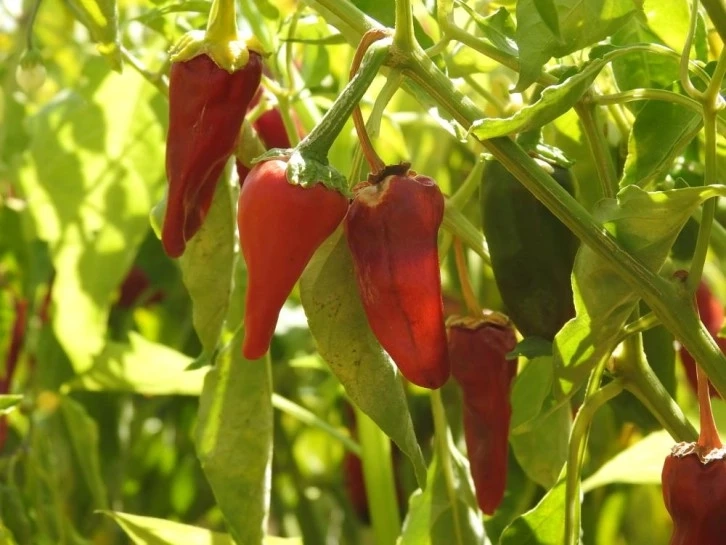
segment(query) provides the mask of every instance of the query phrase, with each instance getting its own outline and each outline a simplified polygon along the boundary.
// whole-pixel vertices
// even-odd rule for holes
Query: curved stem
[[[661,324],[657,316],[654,313],[650,312],[649,313],[634,320],[626,325],[623,329],[622,334],[618,341],[617,345],[629,336],[637,333],[641,333]]]
[[[238,39],[237,31],[236,12],[236,5],[234,0],[213,0],[210,10],[206,33],[207,38],[218,43],[227,43]]]
[[[567,462],[565,510],[565,545],[578,545],[580,528],[580,473],[592,421],[598,408],[621,393],[624,387],[622,381],[616,379],[587,397],[578,411],[571,430]],[[593,383],[597,387],[599,380],[593,372],[588,390]]]
[[[468,269],[464,253],[463,246],[460,239],[457,236],[454,240],[455,261],[463,297],[470,314],[478,317],[482,315],[482,310],[474,293],[468,273]]]
[[[698,113],[701,113],[703,108],[697,100],[674,92],[662,89],[637,88],[618,93],[606,95],[593,95],[590,100],[595,103],[601,105],[620,104],[643,100],[658,100],[678,104]]]
[[[697,382],[697,389],[699,409],[700,431],[697,443],[705,452],[709,452],[713,449],[722,448],[722,443],[720,439],[714,419],[710,399],[710,391],[708,378],[698,364],[696,364]]]
[[[385,168],[385,164],[375,150],[373,146],[365,126],[359,104],[356,104],[352,114],[354,124],[360,143],[363,154],[370,168],[371,173],[375,175]],[[371,45],[375,42],[388,36],[388,31],[384,29],[372,29],[364,34],[356,50],[350,69],[350,78],[352,79],[358,71],[363,56]]]
[[[293,15],[288,29],[287,42],[285,48],[286,74],[287,78],[287,87],[292,90],[295,86],[295,82],[293,66],[294,59],[293,50],[293,40],[301,13],[302,4],[299,4]]]
[[[123,45],[121,45],[120,50],[123,57],[129,65],[141,75],[145,79],[155,87],[157,88],[162,95],[168,98],[169,88],[168,79],[163,74],[151,71]]]
[[[365,93],[388,56],[390,47],[390,39],[372,45],[365,55],[361,63],[360,69],[346,86],[323,118],[315,127],[300,143],[297,148],[299,152],[306,152],[316,157],[322,162],[327,162],[327,153],[353,111]]]
[[[484,154],[481,154],[477,161],[465,180],[452,196],[448,200],[449,205],[459,210],[463,209],[469,202],[473,194],[479,188],[484,170],[485,160]]]
[[[690,97],[699,101],[703,99],[703,94],[694,87],[689,75],[689,71],[690,53],[697,25],[699,0],[693,0],[691,5],[690,24],[689,29],[681,56],[679,74],[681,83],[685,91]]]
[[[41,4],[42,0],[36,0],[33,5],[30,12],[28,19],[27,25],[26,44],[26,48],[29,50],[33,49],[33,39],[34,35],[33,30],[38,11]]]
[[[455,236],[461,238],[471,249],[477,253],[488,266],[491,266],[491,260],[484,237],[480,231],[456,208],[450,205],[449,201],[447,198],[442,226]]]

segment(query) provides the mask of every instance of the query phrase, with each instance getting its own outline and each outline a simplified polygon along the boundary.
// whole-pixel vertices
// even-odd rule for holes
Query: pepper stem
[[[224,43],[238,40],[237,29],[235,0],[213,0],[210,10],[206,33],[206,37],[210,42]]]
[[[391,43],[390,39],[385,42],[371,46],[364,56],[359,70],[343,90],[330,109],[312,131],[300,143],[296,149],[299,153],[311,156],[322,163],[327,165],[327,154],[334,141],[342,130],[354,109],[358,104],[387,58]]]
[[[711,406],[708,377],[701,368],[700,365],[696,365],[697,379],[697,386],[699,407],[700,423],[700,431],[697,444],[706,454],[714,449],[719,449],[723,446],[718,433],[714,419]]]
[[[372,174],[376,174],[384,168],[385,164],[375,150],[372,144],[363,119],[359,104],[356,104],[352,115],[356,131],[360,140],[362,151],[369,166]],[[389,32],[385,29],[372,29],[364,34],[356,50],[350,71],[350,80],[354,77],[358,70],[362,59],[365,53],[372,43],[388,36]]]
[[[455,237],[454,242],[454,246],[456,265],[462,292],[467,308],[472,315],[478,317],[482,317],[482,310],[478,303],[477,299],[474,293],[470,280],[462,243],[460,237]]]

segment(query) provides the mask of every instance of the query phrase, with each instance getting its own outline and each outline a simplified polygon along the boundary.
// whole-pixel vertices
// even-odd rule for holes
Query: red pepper
[[[717,336],[724,322],[724,309],[721,303],[713,294],[705,282],[701,281],[696,293],[696,301],[700,317],[709,332],[721,349],[722,351],[726,352],[726,339]],[[696,365],[694,359],[685,347],[681,346],[679,353],[686,373],[687,378],[694,392],[697,390]],[[713,385],[709,383],[709,389],[711,397],[720,397]]]
[[[243,355],[248,359],[258,359],[268,350],[281,308],[316,249],[330,236],[343,219],[348,208],[348,200],[343,194],[318,183],[305,187],[289,183],[286,176],[287,159],[282,158],[264,161],[255,165],[247,177],[239,195],[238,224],[242,251],[248,270],[248,283],[246,297]]]
[[[408,171],[407,165],[386,168],[379,183],[359,183],[345,223],[347,240],[352,254],[361,300],[372,331],[406,378],[414,384],[431,389],[442,387],[450,373],[443,308],[437,242],[437,234],[443,218],[444,199],[434,180]]]
[[[711,461],[703,461],[697,445],[693,443],[678,443],[665,461],[662,473],[663,495],[666,507],[673,521],[674,529],[670,545],[722,545],[726,540],[726,458],[726,452],[723,448],[710,450],[709,455]]]
[[[262,62],[260,55],[250,50],[248,63],[242,68],[232,73],[220,68],[207,54],[200,54],[188,60],[172,64],[169,87],[169,126],[167,140],[166,167],[169,189],[161,243],[170,257],[178,257],[184,252],[186,244],[200,228],[210,207],[217,182],[228,158],[232,155],[247,108],[259,86],[261,76]]]
[[[516,347],[516,339],[513,326],[506,316],[496,313],[490,313],[481,318],[461,317],[451,317],[447,323],[449,334],[449,351],[452,375],[463,391],[463,423],[471,474],[474,482],[478,504],[484,513],[492,515],[501,502],[506,488],[509,427],[511,417],[510,390],[517,368],[517,360],[507,360],[506,355]]]

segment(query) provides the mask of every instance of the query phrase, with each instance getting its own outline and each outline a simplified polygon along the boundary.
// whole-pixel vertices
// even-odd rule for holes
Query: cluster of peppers
[[[385,167],[354,188],[352,200],[343,190],[323,181],[290,179],[290,166],[299,147],[264,156],[252,167],[237,161],[241,185],[237,219],[242,253],[248,269],[243,356],[255,360],[267,353],[282,306],[316,250],[343,223],[363,307],[373,333],[407,380],[421,387],[439,389],[452,374],[463,391],[465,437],[479,504],[484,513],[492,514],[502,500],[505,486],[510,415],[509,391],[516,372],[516,362],[505,357],[517,345],[513,325],[505,315],[489,313],[474,317],[452,317],[446,323],[443,309],[437,239],[444,212],[444,197],[434,180],[413,172],[407,163]],[[233,18],[219,17],[222,23],[211,19],[204,39],[186,37],[173,53],[170,81],[170,115],[166,163],[169,188],[161,244],[169,256],[179,257],[204,221],[225,165],[238,148],[241,128],[248,110],[258,101],[264,60],[254,41],[239,47]],[[487,166],[482,192],[483,218],[496,279],[507,310],[522,333],[551,339],[573,312],[569,276],[578,244],[572,235],[497,162]],[[254,126],[267,148],[290,148],[280,113],[272,110],[259,117]],[[555,172],[570,191],[572,183],[565,170]],[[226,44],[221,50],[213,45],[220,35]],[[524,285],[531,296],[522,300]],[[219,52],[237,51],[233,58]],[[219,31],[226,19],[226,32]]]

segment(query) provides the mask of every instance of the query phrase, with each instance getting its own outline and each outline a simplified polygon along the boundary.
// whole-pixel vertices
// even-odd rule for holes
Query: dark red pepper
[[[463,423],[471,474],[475,486],[478,505],[484,513],[492,515],[501,502],[506,486],[509,427],[511,418],[510,389],[517,370],[517,360],[507,360],[506,355],[514,349],[517,343],[512,322],[504,315],[497,313],[489,313],[480,318],[466,317],[451,317],[447,322],[449,338],[449,352],[452,375],[461,388],[463,396]]]
[[[360,295],[368,321],[375,336],[394,361],[405,378],[417,385],[432,389],[441,387],[447,380],[450,373],[443,308],[437,242],[437,234],[443,218],[444,199],[434,180],[408,171],[407,164],[399,167],[388,167],[379,183],[359,183],[345,223],[347,241],[352,254]]]
[[[282,158],[263,161],[255,165],[248,175],[240,191],[238,213],[238,226],[242,251],[248,270],[248,283],[246,297],[243,353],[246,359],[259,359],[269,348],[280,310],[316,249],[330,236],[343,219],[348,208],[348,200],[343,194],[318,182],[306,187],[289,183],[286,175],[287,159]]]
[[[189,60],[172,63],[169,86],[169,124],[166,153],[166,168],[169,185],[167,204],[162,234],[162,243],[167,255],[178,258],[184,251],[186,244],[200,228],[210,207],[217,182],[229,157],[233,154],[240,129],[249,104],[259,86],[263,61],[258,53],[250,51],[248,63],[243,67],[231,73],[221,68],[207,54],[199,54]]]
[[[701,280],[696,293],[696,302],[700,317],[706,328],[719,346],[722,351],[726,352],[726,339],[717,336],[724,322],[724,309],[721,303],[713,294],[705,282]],[[689,383],[695,392],[697,388],[696,364],[694,359],[685,347],[681,346],[679,351],[681,360]],[[709,389],[711,397],[720,397],[713,385],[709,383]]]

